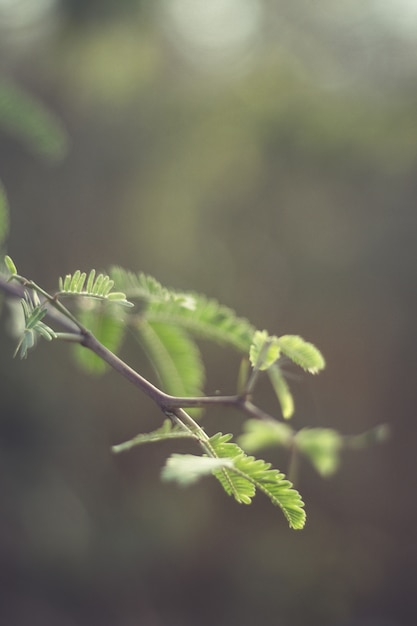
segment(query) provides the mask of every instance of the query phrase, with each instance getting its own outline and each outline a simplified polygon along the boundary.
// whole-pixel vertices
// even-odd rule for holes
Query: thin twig
[[[273,419],[270,415],[252,403],[248,392],[239,395],[188,397],[173,396],[164,392],[138,373],[114,353],[104,346],[90,331],[74,320],[73,315],[70,320],[61,304],[43,290],[41,292],[46,301],[47,318],[62,327],[67,333],[58,334],[58,338],[79,343],[93,352],[127,380],[140,389],[167,415],[171,413],[183,418],[187,414],[183,409],[188,408],[203,408],[209,406],[218,406],[233,407],[256,419]],[[25,289],[24,284],[17,284],[9,281],[5,276],[0,274],[0,289],[12,298],[20,299],[24,297]],[[26,287],[38,290],[37,284],[27,280]]]

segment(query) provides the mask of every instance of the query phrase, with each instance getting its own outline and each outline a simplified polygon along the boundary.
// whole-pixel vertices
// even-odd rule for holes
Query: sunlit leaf
[[[295,363],[307,371],[314,374],[321,370],[325,367],[325,361],[319,350],[312,344],[306,341],[299,336],[293,335],[285,335],[278,338],[278,343],[282,352]]]
[[[171,419],[166,419],[161,427],[151,432],[136,435],[134,438],[119,444],[112,446],[112,451],[116,454],[127,451],[139,445],[158,442],[169,439],[193,438],[194,436],[192,433],[177,426],[172,423]]]
[[[116,305],[110,303],[98,301],[94,302],[90,300],[89,306],[82,309],[78,315],[80,322],[102,343],[111,351],[117,353],[125,335],[125,321],[122,309]],[[79,345],[74,345],[74,353],[80,366],[88,372],[94,374],[101,374],[109,367],[104,361],[91,351]]]
[[[40,301],[36,292],[30,293],[25,291],[25,297],[20,300],[24,316],[24,326],[14,356],[19,355],[22,360],[27,357],[28,350],[34,347],[39,336],[49,341],[53,339],[57,336],[54,330],[41,321],[46,315],[46,310],[44,306]]]
[[[285,419],[291,418],[294,412],[294,402],[293,397],[286,380],[277,364],[273,364],[267,371],[269,377],[281,407],[282,414]]]
[[[253,368],[256,370],[267,370],[279,358],[280,352],[280,348],[278,342],[277,337],[271,336],[265,331],[256,331],[253,337],[252,343],[250,347],[249,357]]]
[[[308,457],[310,461],[318,472],[323,476],[328,476],[336,472],[340,463],[340,453],[343,446],[343,436],[335,430],[328,428],[304,428],[297,433],[295,437],[296,444],[299,450]]]
[[[231,436],[218,433],[209,440],[215,454],[221,458],[228,458],[233,460],[233,468],[224,468],[214,473],[227,493],[234,496],[238,502],[249,504],[257,489],[266,494],[273,504],[280,507],[291,528],[300,529],[304,526],[306,517],[304,509],[304,504],[298,491],[294,489],[291,483],[278,470],[272,469],[270,464],[262,460],[246,455],[238,445],[230,442]]]
[[[111,291],[115,282],[107,275],[100,273],[96,276],[96,270],[92,269],[89,273],[88,278],[86,272],[82,272],[78,269],[72,275],[68,274],[63,278],[59,277],[59,287],[58,296],[71,295],[76,295],[84,297],[88,297],[108,300],[130,308],[134,305],[131,302],[127,301],[125,293],[117,291]],[[88,283],[85,284],[86,278]]]
[[[260,420],[250,419],[245,421],[243,426],[244,432],[238,439],[238,443],[246,452],[255,453],[264,448],[277,445],[285,447],[290,446],[295,432],[285,423],[273,420]]]
[[[12,276],[17,274],[17,269],[13,261],[10,256],[6,255],[4,259],[4,262],[8,271],[9,271]]]
[[[172,454],[167,460],[166,464],[163,469],[161,475],[164,481],[174,481],[184,486],[194,483],[202,477],[210,475],[216,470],[233,467],[233,462],[229,459],[216,458],[196,456],[189,454]]]
[[[216,300],[191,292],[181,292],[165,288],[156,280],[142,273],[135,274],[115,266],[110,273],[115,282],[115,286],[125,292],[128,299],[132,300],[136,298],[142,302],[143,310],[143,317],[150,322],[155,322],[167,324],[181,328],[194,337],[211,340],[224,345],[228,345],[244,353],[248,353],[255,329],[246,319],[238,317],[233,310],[219,304]]]
[[[204,368],[199,349],[193,340],[188,337],[182,329],[168,324],[140,320],[136,327],[141,342],[158,376],[164,391],[172,395],[181,396],[193,396],[202,395],[205,375]],[[195,408],[192,412],[194,416],[202,412]]]

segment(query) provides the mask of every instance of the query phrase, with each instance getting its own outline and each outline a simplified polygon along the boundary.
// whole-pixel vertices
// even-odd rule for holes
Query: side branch
[[[61,336],[62,339],[78,342],[85,347],[90,350],[131,383],[143,391],[166,415],[173,414],[185,408],[203,408],[209,406],[218,406],[233,407],[256,419],[274,419],[252,403],[248,392],[239,395],[188,397],[180,397],[169,395],[161,390],[137,372],[115,354],[107,348],[87,329],[77,325],[63,313],[55,308],[52,299],[45,303],[48,319],[57,324],[67,333]],[[0,290],[10,297],[17,299],[23,298],[25,293],[24,285],[9,281],[4,275],[0,274]]]

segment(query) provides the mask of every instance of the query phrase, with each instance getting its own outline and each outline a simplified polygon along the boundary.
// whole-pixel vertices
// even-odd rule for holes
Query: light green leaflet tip
[[[254,370],[266,370],[277,361],[280,355],[280,348],[278,342],[277,337],[268,335],[267,331],[255,331],[249,354],[250,361]]]
[[[218,433],[210,438],[210,444],[215,455],[219,458],[230,458],[233,462],[233,468],[224,468],[214,473],[226,492],[231,495],[239,502],[246,504],[250,503],[257,490],[263,492],[275,506],[280,507],[291,528],[300,529],[305,525],[306,515],[304,509],[304,504],[299,493],[285,477],[281,472],[271,468],[271,464],[259,459],[246,455],[238,445],[230,441],[232,435],[225,435]]]
[[[323,356],[319,350],[311,343],[296,335],[285,335],[278,338],[278,344],[283,354],[284,354],[302,368],[310,373],[315,374],[325,368],[325,361]]]
[[[59,281],[59,295],[76,295],[101,299],[106,300],[128,307],[132,307],[134,305],[126,299],[125,293],[118,291],[111,292],[115,281],[108,276],[101,273],[96,276],[96,270],[92,269],[87,276],[86,272],[82,272],[78,269],[72,274],[67,274],[64,279],[60,276]]]
[[[15,275],[17,275],[17,269],[11,257],[7,255],[4,258],[4,262],[6,266],[6,267],[12,276]]]
[[[285,335],[280,337],[270,336],[265,330],[255,332],[249,354],[250,360],[253,368],[259,370],[267,370],[276,363],[281,353],[285,355],[295,363],[310,373],[314,374],[317,373],[325,367],[325,361],[321,353],[314,345],[295,335]]]

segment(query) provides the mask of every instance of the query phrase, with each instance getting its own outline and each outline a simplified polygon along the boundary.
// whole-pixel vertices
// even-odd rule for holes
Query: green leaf
[[[281,407],[282,414],[285,419],[291,418],[294,412],[294,402],[293,397],[286,380],[283,375],[278,365],[279,364],[273,364],[267,371],[268,375]]]
[[[0,125],[13,136],[18,137],[34,152],[50,160],[59,160],[67,153],[67,135],[58,119],[35,97],[13,85],[2,81],[0,85]]]
[[[102,343],[112,352],[117,353],[125,334],[125,321],[122,309],[116,305],[110,303],[98,301],[86,301],[89,305],[79,312],[78,318],[81,323]],[[74,345],[74,352],[77,362],[83,369],[89,373],[98,375],[104,373],[108,367],[106,363],[91,351],[79,345]]]
[[[245,504],[250,504],[256,492],[256,486],[242,474],[235,471],[228,471],[225,467],[222,471],[214,472],[215,476],[221,484],[226,493],[233,496],[237,502]],[[234,461],[245,453],[237,444],[230,442],[233,435],[218,433],[209,439],[210,445],[215,455],[221,458],[230,458]]]
[[[136,327],[141,342],[157,374],[165,392],[177,396],[196,396],[202,394],[205,375],[204,367],[199,350],[194,341],[187,336],[182,329],[167,324],[140,320]],[[193,414],[198,414],[202,411],[194,409]]]
[[[112,452],[116,454],[127,451],[139,445],[158,442],[169,439],[194,438],[194,435],[190,432],[173,425],[171,419],[165,419],[161,427],[149,433],[139,434],[130,440],[116,445],[112,446]]]
[[[285,335],[278,338],[278,345],[283,353],[294,362],[305,370],[313,374],[314,374],[321,370],[325,367],[325,361],[321,353],[314,345],[295,335]]]
[[[285,478],[284,474],[274,469],[270,469],[271,465],[262,460],[247,456],[235,460],[235,468],[239,469],[243,475],[252,480],[256,487],[264,493],[271,501],[276,506],[280,507],[291,528],[296,529],[301,529],[305,526],[306,515],[304,509],[304,504],[298,491],[294,489],[292,483]]]
[[[0,245],[1,247],[7,237],[9,229],[9,215],[7,198],[6,193],[4,187],[0,181]]]
[[[250,419],[245,421],[243,426],[244,432],[238,439],[238,443],[246,452],[255,453],[266,447],[279,445],[285,447],[290,447],[294,435],[294,431],[287,424],[272,420],[268,421],[264,420]]]
[[[60,276],[59,281],[59,290],[56,296],[74,295],[99,299],[108,300],[114,303],[129,307],[133,306],[132,302],[127,301],[125,293],[121,292],[111,292],[114,282],[109,276],[100,273],[96,277],[96,270],[92,269],[89,273],[88,278],[86,272],[82,272],[78,269],[72,274],[67,274],[64,279]],[[87,282],[85,287],[86,278]]]
[[[167,303],[150,303],[144,314],[148,321],[169,323],[182,328],[196,337],[210,340],[224,345],[228,345],[244,353],[248,352],[254,329],[246,320],[237,317],[231,309],[220,305],[216,301],[203,298],[205,297],[194,295],[195,309],[184,306],[183,301],[171,301]]]
[[[300,529],[304,526],[306,517],[303,502],[300,495],[282,473],[275,469],[271,469],[271,465],[262,460],[246,455],[238,445],[230,443],[231,435],[224,435],[219,433],[210,438],[209,443],[215,455],[221,458],[228,458],[233,460],[233,468],[224,468],[213,473],[228,494],[233,495],[238,502],[249,504],[255,494],[255,490],[258,489],[268,496],[273,504],[280,507],[291,528]]]
[[[161,285],[156,279],[141,272],[135,273],[124,269],[119,266],[113,266],[110,270],[110,274],[118,288],[126,292],[129,298],[141,300],[147,303],[153,301],[162,302],[166,302],[174,298],[174,293]]]
[[[162,471],[162,478],[166,481],[174,481],[183,486],[187,486],[195,482],[204,476],[210,475],[215,471],[227,468],[231,469],[233,466],[233,461],[226,459],[197,456],[189,454],[173,454],[168,459]]]
[[[295,442],[298,448],[310,461],[318,472],[325,477],[331,475],[337,471],[340,463],[340,453],[343,446],[343,436],[335,430],[327,428],[304,428],[297,433],[295,437]]]
[[[24,319],[24,328],[20,339],[14,354],[14,356],[19,355],[21,359],[27,358],[28,350],[34,347],[39,336],[44,338],[49,341],[57,337],[55,331],[41,321],[47,312],[43,304],[40,303],[38,295],[34,292],[31,297],[30,293],[25,291],[25,298],[20,300],[23,311]]]
[[[247,353],[251,344],[255,329],[246,319],[237,317],[234,311],[224,306],[220,305],[217,301],[192,292],[180,292],[164,288],[154,279],[141,273],[134,274],[117,267],[111,269],[111,276],[115,281],[116,287],[126,292],[126,297],[130,299],[139,298],[143,304],[143,316],[147,321],[167,324],[181,328],[197,338],[207,339],[224,345],[228,345],[236,349],[240,352]]]
[[[17,274],[17,269],[13,261],[10,256],[6,255],[4,258],[4,262],[9,273],[13,276]]]
[[[265,331],[256,331],[253,337],[252,343],[250,347],[249,356],[253,369],[263,371],[268,369],[279,358],[280,350],[277,337],[271,336]]]

